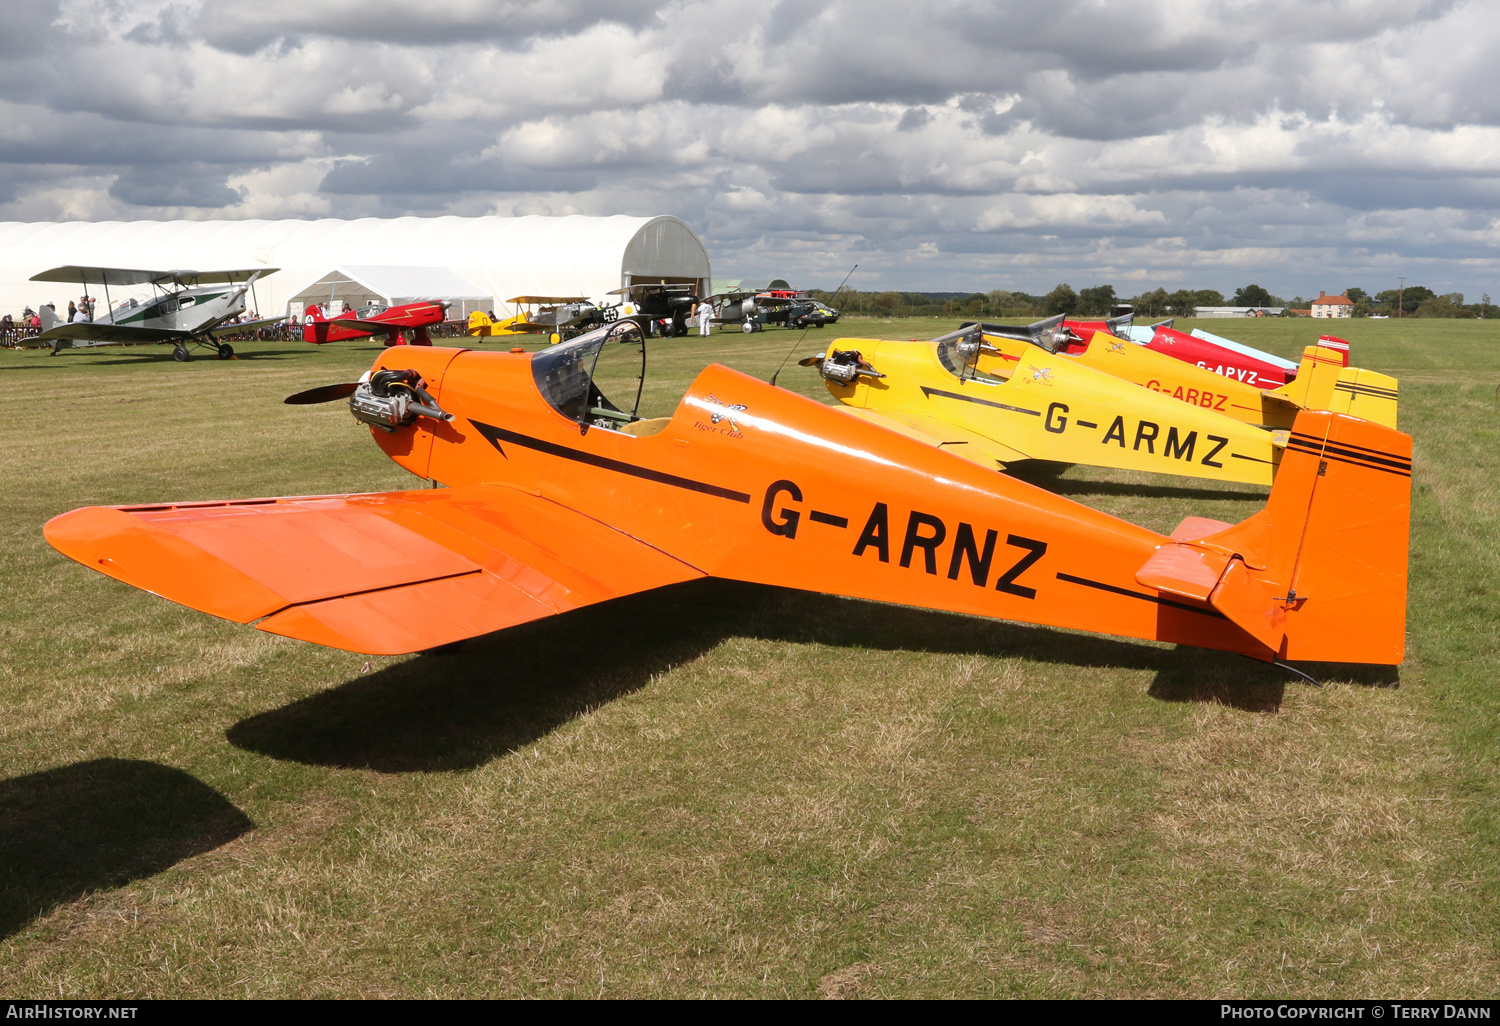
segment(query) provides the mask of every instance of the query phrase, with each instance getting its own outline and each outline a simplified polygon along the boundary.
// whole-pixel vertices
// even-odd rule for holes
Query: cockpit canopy
[[[583,431],[596,427],[620,430],[639,420],[645,373],[645,336],[640,326],[633,321],[620,320],[535,353],[532,358],[532,369],[537,388],[545,400],[562,415],[578,423]],[[606,389],[615,394],[614,400],[605,395]]]

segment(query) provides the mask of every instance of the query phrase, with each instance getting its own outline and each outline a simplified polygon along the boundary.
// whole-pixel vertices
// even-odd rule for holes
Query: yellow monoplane
[[[1299,409],[1325,409],[1348,414],[1396,428],[1398,381],[1373,371],[1347,366],[1348,350],[1315,346],[1306,348],[1294,380],[1276,389],[1263,389],[1171,357],[1097,330],[1082,351],[1056,355],[1187,403],[1222,414],[1241,422],[1273,428],[1290,428]],[[1026,328],[981,324],[965,326],[963,330],[980,329],[988,346],[978,354],[978,370],[996,376],[1006,376],[1005,365],[1015,366],[1027,353],[1052,350],[1046,333],[1034,334]]]
[[[869,339],[841,340],[825,355],[802,362],[819,366],[829,389],[851,413],[925,440],[988,466],[1038,459],[1269,485],[1274,478],[1290,433],[1284,428],[1268,428],[1229,416],[1213,407],[1229,394],[1210,391],[1205,402],[1197,396],[1219,376],[1145,350],[1138,351],[1165,364],[1157,373],[1178,375],[1169,387],[1144,388],[1102,370],[1082,358],[1052,353],[1041,347],[992,336],[976,325],[928,342],[894,342]],[[1338,369],[1310,352],[1299,374],[1302,391],[1330,392]],[[1267,406],[1294,411],[1302,407],[1293,396],[1276,396]]]

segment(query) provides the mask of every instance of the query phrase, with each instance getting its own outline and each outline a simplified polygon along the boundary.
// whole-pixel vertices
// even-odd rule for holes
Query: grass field
[[[0,352],[0,466],[3,470],[0,630],[0,995],[23,996],[1478,996],[1500,992],[1500,728],[1497,549],[1500,544],[1500,323],[1355,321],[1339,325],[1359,363],[1402,379],[1402,425],[1416,440],[1408,661],[1398,671],[1309,687],[1241,658],[716,581],[669,589],[489,636],[455,654],[368,660],[211,619],[108,580],[54,554],[40,536],[47,518],[84,504],[390,489],[415,483],[380,454],[342,406],[283,407],[284,394],[357,375],[376,347],[245,344],[239,360],[171,363],[168,349]],[[1238,521],[1259,507],[1265,490],[1074,468],[1051,483],[1075,499],[1164,531],[1188,513]],[[650,401],[669,402],[710,359],[767,377],[797,336],[773,332],[660,342],[652,351]],[[1316,337],[1313,324],[1207,321],[1208,328],[1289,356]],[[839,334],[926,338],[957,322],[856,320],[806,337],[799,357]],[[821,399],[815,375],[791,363],[780,383]]]

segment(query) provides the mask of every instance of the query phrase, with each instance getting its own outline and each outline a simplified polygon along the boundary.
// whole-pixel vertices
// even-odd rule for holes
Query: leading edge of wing
[[[33,340],[72,339],[102,342],[149,342],[186,341],[193,337],[191,332],[171,329],[141,328],[116,325],[105,322],[84,322],[60,324],[34,337]]]
[[[703,576],[702,571],[604,524],[544,498],[506,488],[479,485],[472,488],[133,507],[86,507],[54,518],[43,530],[52,547],[85,566],[183,605],[273,633],[356,652],[394,655],[424,650],[606,600]]]
[[[988,469],[997,469],[995,464],[1003,465],[1032,459],[1030,455],[987,437],[944,420],[914,411],[900,410],[874,410],[841,404],[838,409],[866,421],[964,457]]]

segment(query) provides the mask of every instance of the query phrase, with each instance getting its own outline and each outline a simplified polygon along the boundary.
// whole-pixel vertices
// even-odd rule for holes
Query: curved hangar
[[[420,217],[300,220],[49,222],[0,222],[0,311],[16,312],[50,302],[66,307],[71,288],[27,279],[40,271],[60,265],[179,268],[278,267],[280,272],[256,284],[261,314],[281,315],[294,296],[338,267],[354,264],[446,268],[479,285],[490,296],[497,315],[513,314],[505,300],[518,295],[585,295],[597,303],[615,301],[608,293],[636,282],[684,283],[706,291],[711,285],[709,257],[701,240],[687,224],[674,216]]]

